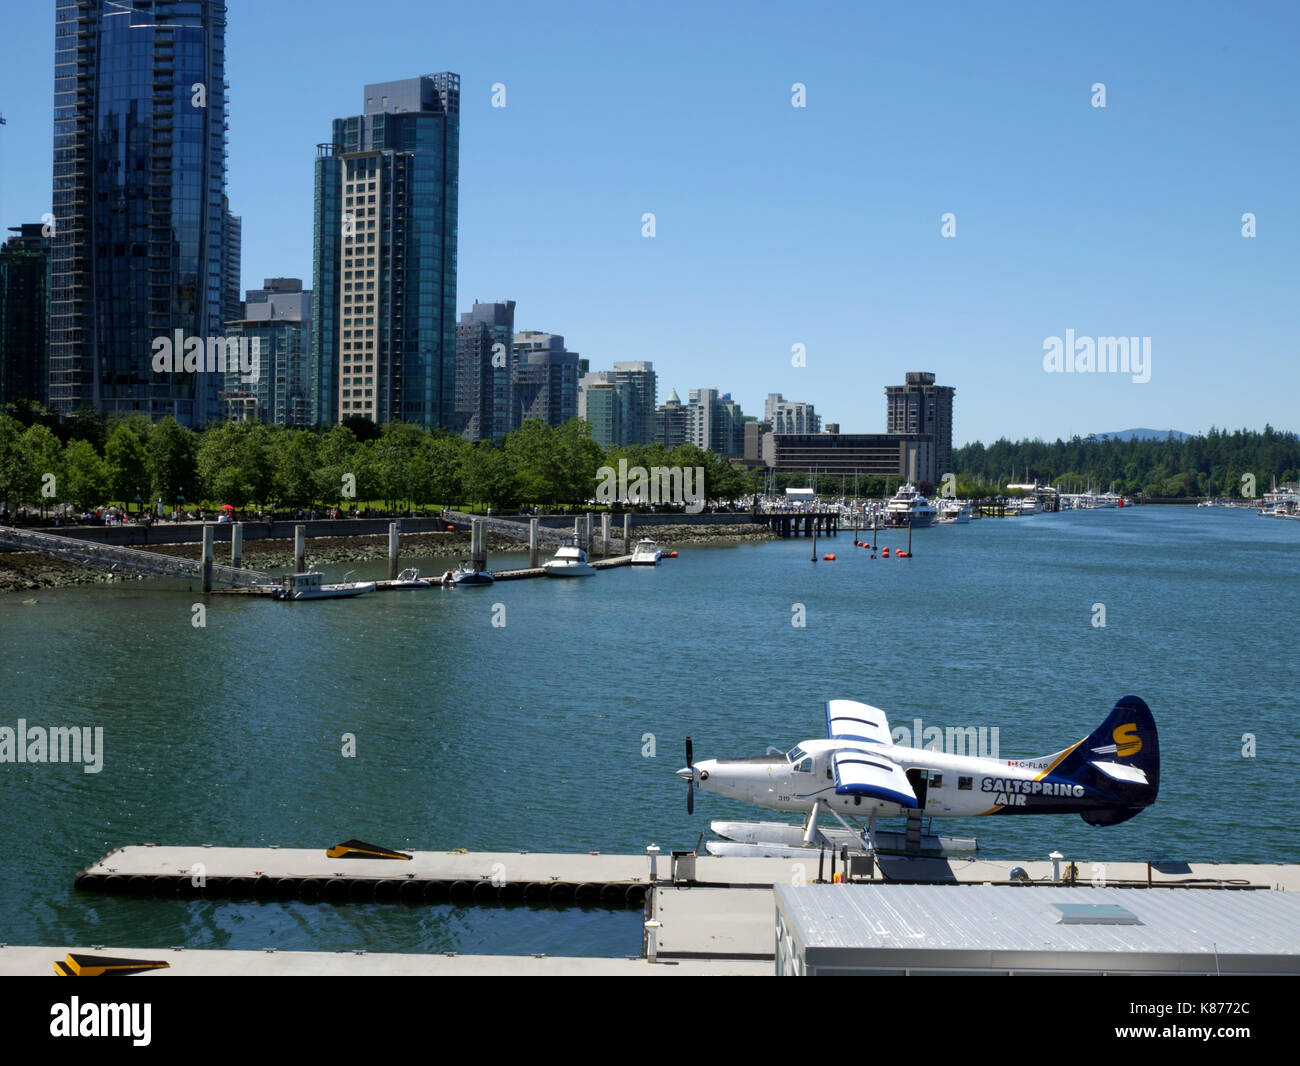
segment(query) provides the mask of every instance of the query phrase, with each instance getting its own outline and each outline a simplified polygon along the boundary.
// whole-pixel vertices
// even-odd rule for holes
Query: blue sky
[[[451,69],[462,76],[458,309],[478,300],[516,299],[516,328],[559,332],[599,370],[617,360],[653,360],[663,401],[670,388],[719,387],[759,416],[768,391],[810,402],[845,431],[884,431],[884,386],[921,369],[956,387],[956,442],[1082,433],[1146,426],[1201,432],[1213,425],[1300,429],[1300,331],[1296,330],[1300,81],[1294,51],[1300,8],[1293,4],[1149,3],[1030,4],[550,3],[434,4],[424,0],[372,0],[363,8],[330,0],[228,0],[227,76],[231,86],[228,194],[243,220],[243,288],[275,275],[311,277],[313,156],[334,118],[361,112],[363,84]],[[38,220],[50,207],[53,4],[6,0],[0,19],[6,54],[0,78],[0,226]],[[1150,381],[1137,385],[1128,374],[1046,374],[1043,342],[1070,329],[1080,336],[1150,336]],[[793,83],[806,84],[806,108],[791,107]],[[1257,237],[1241,236],[1243,213],[1256,215]],[[656,237],[641,237],[643,213],[656,215]],[[943,213],[955,214],[956,237],[941,237]],[[1105,83],[1106,108],[1091,106],[1095,82]],[[506,107],[490,106],[496,82],[506,85]],[[806,366],[791,366],[793,344],[806,346]]]

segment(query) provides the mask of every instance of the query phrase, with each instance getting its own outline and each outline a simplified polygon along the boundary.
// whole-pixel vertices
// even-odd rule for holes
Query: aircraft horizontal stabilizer
[[[1114,780],[1144,785],[1148,784],[1147,774],[1140,768],[1107,761],[1092,760],[1091,765],[1109,777]]]

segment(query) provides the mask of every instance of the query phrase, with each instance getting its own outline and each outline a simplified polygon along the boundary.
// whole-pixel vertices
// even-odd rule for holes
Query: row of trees
[[[764,490],[763,472],[739,469],[727,460],[688,444],[672,449],[656,445],[604,449],[592,440],[587,424],[577,418],[558,428],[533,420],[508,435],[500,447],[487,442],[470,443],[441,431],[400,424],[377,427],[363,420],[322,430],[288,429],[256,423],[221,423],[195,433],[169,418],[152,425],[143,415],[105,422],[83,414],[62,423],[0,415],[0,503],[74,506],[80,509],[115,502],[140,508],[160,500],[164,507],[207,505],[309,507],[380,501],[391,510],[438,505],[476,505],[503,508],[532,503],[549,508],[580,505],[596,496],[599,469],[674,467],[703,469],[702,498],[722,502]],[[1261,494],[1273,478],[1293,482],[1300,467],[1300,438],[1265,427],[1264,431],[1212,432],[1182,441],[1127,441],[1083,439],[972,444],[955,452],[956,496],[976,498],[997,494],[1001,485],[1027,478],[1068,490],[1089,485],[1152,496],[1243,495],[1242,474],[1252,475]],[[858,480],[858,496],[883,497],[897,488],[898,478],[863,477]],[[853,494],[852,479],[821,474],[814,483],[821,495]],[[776,490],[809,484],[808,475],[790,473],[767,483]]]
[[[1177,440],[1121,440],[1073,437],[1070,441],[1009,441],[1002,438],[990,446],[975,443],[954,451],[954,465],[967,475],[1005,484],[1028,478],[1066,490],[1115,486],[1116,492],[1166,497],[1241,496],[1254,480],[1257,495],[1264,492],[1275,477],[1279,482],[1295,482],[1300,468],[1300,437],[1265,426],[1263,431],[1211,429],[1206,435]]]
[[[167,511],[176,505],[314,507],[380,501],[389,509],[465,504],[506,508],[526,503],[552,508],[582,504],[594,497],[601,467],[671,466],[702,469],[704,499],[732,499],[749,490],[750,482],[727,461],[693,446],[602,449],[591,437],[587,423],[577,418],[558,428],[533,420],[508,435],[500,447],[403,424],[372,427],[335,426],[326,431],[288,429],[256,423],[222,423],[194,433],[169,418],[155,424],[135,416],[106,425],[99,448],[87,437],[70,436],[62,443],[48,425],[36,422],[25,428],[16,419],[0,416],[0,496],[7,510],[11,504],[72,505],[80,510],[112,502],[143,509],[160,500]]]

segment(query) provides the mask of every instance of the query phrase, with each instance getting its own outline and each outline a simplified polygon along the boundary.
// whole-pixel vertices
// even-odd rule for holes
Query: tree
[[[315,472],[318,464],[319,438],[312,432],[301,430],[289,430],[277,433],[271,438],[270,451],[272,467],[272,493],[275,499],[293,507],[308,507],[316,497],[316,485]]]
[[[22,436],[22,447],[29,459],[38,482],[37,490],[43,515],[48,503],[66,500],[63,458],[63,447],[51,430],[45,424],[35,423],[30,426]],[[46,484],[51,486],[54,495],[46,496]]]
[[[8,511],[11,502],[16,505],[35,497],[38,483],[37,471],[28,452],[23,446],[23,438],[20,424],[8,416],[0,416],[0,499],[4,510]]]
[[[149,481],[146,465],[146,450],[139,437],[126,424],[119,424],[110,432],[105,448],[105,456],[113,498],[124,502],[129,511],[131,501],[139,494],[142,498],[149,490]]]
[[[79,508],[92,508],[103,504],[108,500],[111,490],[111,480],[108,466],[88,440],[74,440],[67,443],[64,452],[64,463],[67,497]]]
[[[152,430],[146,450],[146,467],[153,497],[168,505],[178,502],[188,487],[194,500],[199,497],[197,466],[197,443],[195,433],[181,426],[174,418],[168,417],[159,422]]]

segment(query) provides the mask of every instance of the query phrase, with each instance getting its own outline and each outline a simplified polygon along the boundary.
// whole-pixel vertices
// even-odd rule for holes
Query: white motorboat
[[[968,524],[971,519],[971,509],[969,504],[961,503],[954,501],[949,501],[940,505],[937,522],[945,524]]]
[[[288,600],[299,600],[352,597],[373,591],[377,588],[375,582],[348,582],[323,584],[323,575],[318,571],[312,570],[307,572],[285,575],[281,581],[281,586],[273,592],[276,598]]]
[[[586,552],[574,543],[559,547],[554,557],[543,566],[546,576],[560,578],[590,576],[596,572],[588,561]]]
[[[399,572],[398,577],[393,581],[387,583],[388,587],[402,589],[408,588],[415,589],[432,588],[436,582],[432,579],[421,577],[418,568],[408,568]]]
[[[885,510],[887,524],[893,526],[910,526],[914,528],[925,528],[931,524],[936,515],[936,510],[925,496],[921,495],[914,485],[908,483],[899,488],[896,494],[887,503]]]
[[[465,587],[486,585],[494,583],[494,576],[490,571],[477,569],[463,561],[456,569],[447,572],[441,581],[445,586],[456,587]]]
[[[653,539],[643,538],[636,543],[631,560],[631,565],[641,565],[654,566],[661,560],[662,552]]]

